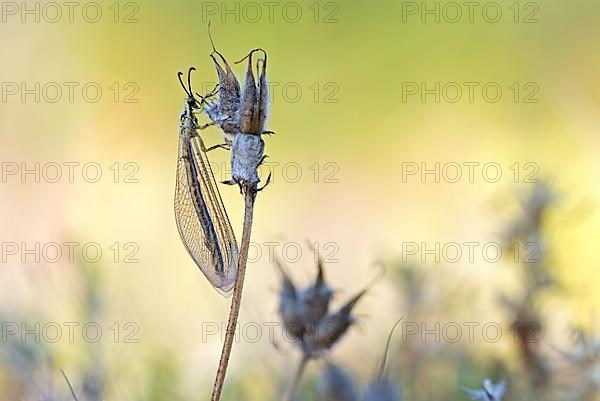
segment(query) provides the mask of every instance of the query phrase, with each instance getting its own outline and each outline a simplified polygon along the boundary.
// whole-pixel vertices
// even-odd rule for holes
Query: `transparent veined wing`
[[[180,135],[179,152],[174,206],[177,225],[180,236],[187,250],[206,277],[219,292],[225,295],[233,288],[237,274],[237,264],[238,250],[235,236],[224,206],[211,168],[200,137],[195,132],[188,135]]]

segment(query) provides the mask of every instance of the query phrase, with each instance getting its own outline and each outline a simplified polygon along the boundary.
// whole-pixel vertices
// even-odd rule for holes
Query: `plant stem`
[[[300,380],[302,376],[307,363],[310,358],[303,354],[290,383],[283,397],[283,401],[292,401]]]
[[[242,239],[238,261],[238,269],[237,276],[233,292],[230,310],[224,343],[214,385],[211,400],[216,401],[220,400],[222,390],[235,335],[236,328],[241,304],[242,293],[249,248],[251,234],[253,215],[254,203],[256,195],[256,188],[244,187],[245,201],[245,207],[243,228]]]

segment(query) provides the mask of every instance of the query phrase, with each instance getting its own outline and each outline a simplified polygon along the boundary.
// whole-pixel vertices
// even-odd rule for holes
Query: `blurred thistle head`
[[[279,313],[287,334],[291,335],[293,339],[298,341],[306,357],[316,357],[329,349],[341,339],[351,325],[356,321],[352,313],[353,309],[359,301],[368,291],[371,286],[383,276],[384,270],[362,290],[348,301],[336,312],[330,314],[329,309],[333,291],[325,279],[323,259],[317,254],[317,275],[314,283],[303,289],[298,289],[293,282],[278,258],[275,263],[282,275],[282,283],[279,296]]]
[[[466,388],[462,388],[462,390],[469,398],[473,400],[490,401],[501,401],[503,397],[507,387],[507,383],[504,379],[495,384],[489,379],[485,379],[481,389],[473,390]]]
[[[230,143],[234,134],[239,130],[240,96],[241,91],[238,79],[225,58],[215,47],[212,37],[209,22],[208,33],[213,50],[210,56],[214,63],[218,78],[218,102],[208,102],[205,111],[213,123],[219,126],[225,134],[226,141]],[[206,96],[207,98],[215,93],[214,92]]]
[[[248,59],[248,63],[243,90],[241,94],[240,119],[239,124],[241,132],[245,134],[262,135],[265,131],[265,127],[268,111],[269,95],[266,77],[267,63],[267,54],[263,49],[257,48],[250,51],[248,55],[241,59],[236,64]],[[262,52],[264,58],[257,59],[256,64],[258,79],[258,86],[254,77],[252,61],[253,54],[257,52]]]
[[[295,339],[302,340],[304,334],[308,328],[315,325],[326,315],[333,292],[325,280],[323,261],[319,254],[315,251],[317,258],[317,275],[314,283],[301,290],[297,289],[283,265],[283,263],[277,258],[275,263],[282,276],[282,283],[280,291],[280,295],[279,312],[287,332]]]
[[[358,401],[359,397],[353,380],[349,373],[339,366],[331,363],[326,363],[317,382],[317,399],[320,401]]]
[[[386,344],[382,358],[381,363],[375,376],[367,385],[365,390],[364,397],[364,401],[399,401],[402,397],[398,386],[389,379],[386,373],[386,363],[392,336],[395,329],[402,320],[402,317],[394,325],[390,331]]]

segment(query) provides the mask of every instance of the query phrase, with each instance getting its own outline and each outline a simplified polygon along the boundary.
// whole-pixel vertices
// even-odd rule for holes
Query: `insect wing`
[[[223,295],[227,295],[233,287],[237,274],[237,262],[238,250],[235,236],[225,209],[213,174],[200,137],[196,136],[180,136],[179,153],[177,169],[175,200],[175,213],[178,230],[181,238],[187,250],[203,273],[215,288]]]

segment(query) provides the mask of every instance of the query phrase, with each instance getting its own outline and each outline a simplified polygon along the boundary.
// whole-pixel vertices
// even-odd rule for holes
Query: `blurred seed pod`
[[[327,363],[320,376],[317,383],[317,399],[320,401],[358,401],[358,394],[353,380],[349,373],[339,366],[331,363]]]
[[[492,401],[501,401],[504,395],[507,385],[507,381],[503,380],[495,384],[489,379],[485,379],[481,389],[473,390],[466,388],[462,388],[462,390],[467,396],[473,400]]]

